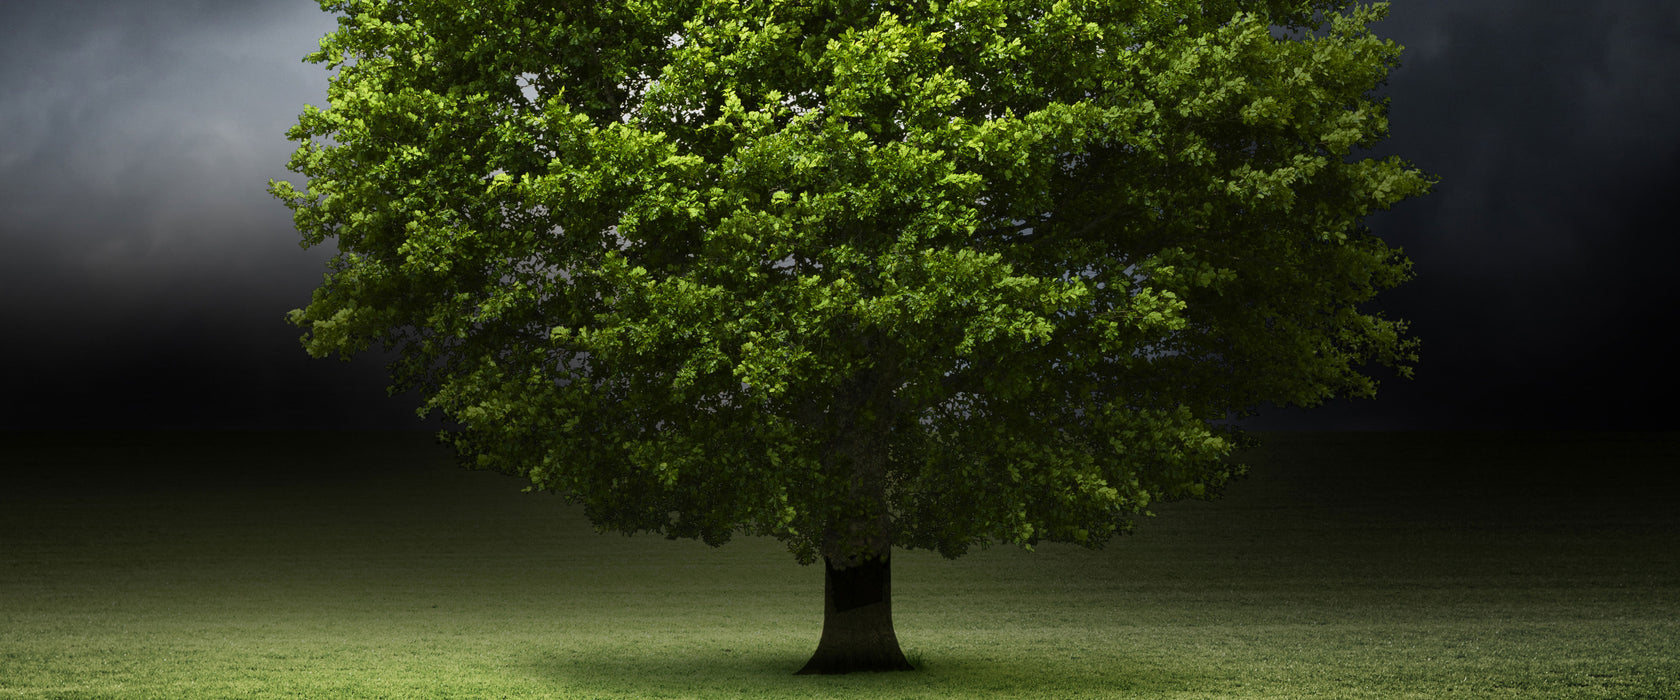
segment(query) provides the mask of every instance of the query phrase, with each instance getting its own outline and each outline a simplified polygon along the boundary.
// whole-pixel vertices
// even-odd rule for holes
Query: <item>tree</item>
[[[510,472],[579,503],[598,528],[724,543],[737,533],[778,537],[801,563],[825,562],[824,633],[804,673],[908,668],[890,622],[890,551],[895,545],[959,556],[976,544],[1057,541],[1099,547],[1158,501],[1211,496],[1242,470],[1232,457],[1243,437],[1228,421],[1266,402],[1309,406],[1336,395],[1372,395],[1372,363],[1408,372],[1416,350],[1403,325],[1360,306],[1409,276],[1409,262],[1360,224],[1366,215],[1427,190],[1429,178],[1399,159],[1361,157],[1386,134],[1386,102],[1375,96],[1401,50],[1367,30],[1386,10],[1326,0],[629,0],[597,3],[544,0],[321,0],[340,22],[307,60],[335,68],[327,110],[307,106],[288,136],[301,145],[289,164],[308,188],[272,182],[309,247],[336,238],[338,253],[308,306],[289,315],[313,356],[393,348],[393,388],[422,390],[424,405],[458,424],[447,436],[473,466]]]

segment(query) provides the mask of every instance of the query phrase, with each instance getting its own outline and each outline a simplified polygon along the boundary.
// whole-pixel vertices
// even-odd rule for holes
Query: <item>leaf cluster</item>
[[[1368,30],[1386,8],[1320,1],[1058,0],[637,0],[592,4],[539,0],[344,0],[321,3],[342,18],[310,60],[335,69],[327,109],[307,108],[288,135],[300,145],[290,164],[309,184],[272,183],[310,246],[334,239],[340,252],[309,305],[291,314],[311,354],[351,354],[378,343],[397,350],[395,387],[416,389],[461,427],[450,439],[477,465],[527,475],[535,486],[577,499],[600,527],[725,542],[735,531],[778,536],[804,561],[834,549],[836,526],[865,512],[887,520],[893,543],[959,555],[975,544],[1071,541],[1097,547],[1158,501],[1212,495],[1242,469],[1230,461],[1242,438],[1226,422],[1265,402],[1309,406],[1335,395],[1372,395],[1371,363],[1406,369],[1416,350],[1403,325],[1360,306],[1411,275],[1406,259],[1360,225],[1366,215],[1427,191],[1430,180],[1403,160],[1362,156],[1386,135],[1386,103],[1376,95],[1401,50]]]

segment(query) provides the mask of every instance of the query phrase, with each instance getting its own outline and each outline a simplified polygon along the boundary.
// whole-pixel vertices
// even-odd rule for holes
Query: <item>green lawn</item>
[[[828,677],[792,677],[816,643],[821,623],[821,567],[799,567],[778,543],[743,539],[716,550],[697,543],[593,533],[576,509],[553,497],[523,494],[510,477],[459,470],[425,435],[5,435],[0,503],[0,698],[617,698],[621,697],[1072,698],[1680,698],[1680,435],[1540,434],[1280,434],[1250,460],[1256,469],[1220,502],[1171,504],[1101,552],[1047,545],[1035,553],[997,547],[953,562],[920,552],[898,553],[894,570],[898,633],[919,672]]]

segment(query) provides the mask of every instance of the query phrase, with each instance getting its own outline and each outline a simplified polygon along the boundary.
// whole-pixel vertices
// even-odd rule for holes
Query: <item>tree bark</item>
[[[902,671],[913,670],[900,647],[892,624],[890,554],[884,553],[876,557],[862,559],[848,567],[836,568],[834,559],[825,556],[824,625],[818,647],[809,661],[795,675],[838,674],[866,671]]]

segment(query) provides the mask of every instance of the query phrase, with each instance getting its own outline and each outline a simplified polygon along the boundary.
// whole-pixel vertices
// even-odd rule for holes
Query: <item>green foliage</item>
[[[309,306],[292,314],[312,355],[351,354],[377,343],[400,351],[393,380],[460,424],[452,439],[478,466],[516,473],[582,503],[598,527],[724,542],[736,531],[777,536],[803,561],[876,549],[851,524],[882,521],[892,543],[958,556],[977,543],[1067,541],[1098,547],[1156,501],[1209,496],[1242,469],[1228,461],[1241,436],[1218,422],[1268,402],[1309,406],[1335,395],[1371,395],[1370,362],[1406,369],[1415,354],[1403,324],[1358,307],[1409,276],[1408,261],[1359,225],[1365,215],[1426,191],[1429,180],[1401,160],[1359,156],[1386,135],[1385,103],[1373,96],[1401,52],[1366,29],[1385,9],[1329,1],[1187,2],[956,0],[950,2],[667,0],[561,4],[549,1],[323,0],[342,19],[309,60],[336,68],[326,110],[307,107],[288,136],[301,144],[290,164],[309,184],[272,183],[310,246],[335,238],[340,252]]]

